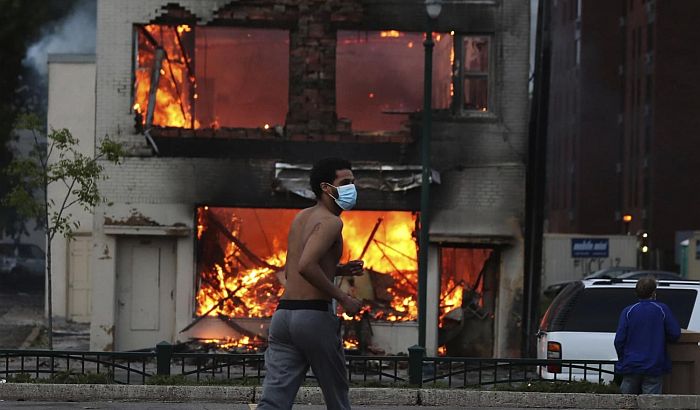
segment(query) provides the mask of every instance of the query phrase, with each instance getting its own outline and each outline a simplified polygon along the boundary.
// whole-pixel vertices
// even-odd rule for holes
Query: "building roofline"
[[[48,54],[48,59],[47,61],[49,64],[54,63],[69,63],[88,64],[96,62],[96,55],[94,54],[63,53],[58,53],[54,54]]]

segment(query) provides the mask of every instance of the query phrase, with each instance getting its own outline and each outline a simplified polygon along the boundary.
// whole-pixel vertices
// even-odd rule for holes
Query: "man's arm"
[[[327,218],[321,221],[314,226],[310,235],[304,247],[299,263],[299,272],[310,284],[331,297],[339,301],[349,315],[354,315],[361,306],[359,302],[344,292],[331,281],[321,267],[319,263],[322,258],[339,237],[342,229],[342,222],[338,219]]]
[[[621,313],[618,323],[618,327],[616,333],[614,341],[614,345],[618,356],[618,360],[623,360],[624,346],[626,341],[627,335],[627,319],[626,314],[628,309],[626,307]]]
[[[678,340],[680,336],[680,328],[679,324],[670,309],[667,305],[663,304],[663,308],[665,312],[665,317],[664,324],[666,337],[667,341],[674,342]]]

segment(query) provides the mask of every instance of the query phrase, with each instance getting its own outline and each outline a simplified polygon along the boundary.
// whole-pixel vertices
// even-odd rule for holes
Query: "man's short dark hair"
[[[635,291],[639,299],[650,299],[657,287],[657,282],[654,276],[649,275],[639,279],[636,285]]]
[[[320,184],[324,182],[327,183],[332,184],[336,178],[336,172],[339,170],[352,170],[350,161],[338,158],[327,158],[319,161],[314,164],[310,174],[310,186],[318,199],[321,195],[322,191],[321,190]]]

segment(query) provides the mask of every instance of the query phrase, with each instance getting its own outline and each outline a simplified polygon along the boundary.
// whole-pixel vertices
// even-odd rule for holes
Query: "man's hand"
[[[354,260],[344,264],[339,264],[336,269],[336,276],[360,276],[364,273],[363,268],[364,262],[361,260]]]
[[[347,294],[339,301],[345,312],[348,316],[355,316],[359,312],[362,307],[362,302]]]

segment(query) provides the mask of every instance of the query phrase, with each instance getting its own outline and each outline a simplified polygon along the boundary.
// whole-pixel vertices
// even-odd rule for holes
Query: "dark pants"
[[[624,374],[620,389],[623,394],[662,394],[662,386],[663,376],[654,376],[638,374]]]
[[[266,376],[264,380],[262,397],[258,406],[258,410],[279,409],[291,409],[296,395],[309,367],[317,379],[324,396],[327,409],[340,410],[350,409],[345,359],[340,336],[340,320],[330,308],[325,311],[301,309],[297,310],[279,309],[273,315],[269,332],[269,346],[265,353]]]

